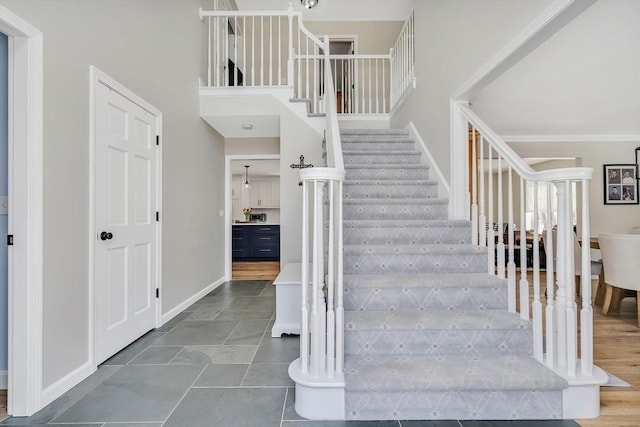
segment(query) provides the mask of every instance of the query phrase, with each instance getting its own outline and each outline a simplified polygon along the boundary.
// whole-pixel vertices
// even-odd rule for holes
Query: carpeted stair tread
[[[471,227],[471,222],[467,220],[447,220],[443,219],[435,220],[427,220],[419,219],[417,220],[345,220],[342,224],[346,227],[365,227],[388,228],[417,227],[431,228],[432,227],[445,227],[449,228],[458,227]]]
[[[529,328],[531,322],[520,319],[519,315],[501,310],[405,310],[401,311],[345,311],[345,331],[375,331],[386,332],[440,330],[461,330],[472,331],[495,330],[523,330]]]
[[[379,356],[349,355],[345,358],[346,391],[373,391],[377,392],[410,391],[489,390],[562,390],[568,386],[566,381],[530,356],[522,355],[489,355],[485,356],[449,355],[418,356],[404,355],[383,355]]]
[[[371,135],[404,135],[408,136],[409,132],[404,129],[342,129],[340,132],[341,136],[356,135],[364,135],[362,136]]]
[[[438,182],[433,180],[423,179],[400,179],[402,180],[394,179],[347,179],[344,181],[344,185],[355,186],[359,185],[368,186],[392,186],[390,187],[399,186],[437,186]]]
[[[381,164],[363,163],[360,164],[356,163],[350,163],[344,165],[346,169],[376,169],[381,167],[385,169],[429,169],[429,166],[424,164],[412,164],[400,163],[396,164],[380,163]]]
[[[341,141],[343,144],[347,144],[359,142],[365,142],[374,144],[383,143],[415,143],[415,140],[407,135],[398,134],[384,135],[375,135],[370,134],[366,135],[345,135],[341,136]]]
[[[413,288],[460,288],[464,289],[479,288],[502,288],[506,289],[507,285],[506,279],[484,273],[451,273],[447,274],[429,273],[424,274],[404,275],[399,274],[395,275],[391,274],[383,275],[376,274],[372,275],[363,274],[349,275],[345,275],[343,281],[345,289],[370,288],[392,288],[396,289]]]
[[[415,151],[415,149],[405,150],[396,150],[398,149],[390,150],[375,150],[357,149],[355,150],[343,150],[343,155],[347,156],[352,155],[362,155],[375,156],[373,155],[384,157],[391,155],[420,155],[420,153]]]
[[[471,255],[486,254],[487,248],[471,244],[436,244],[410,245],[407,244],[403,245],[344,245],[344,255],[402,255],[409,254],[432,255]]]
[[[429,198],[409,200],[402,199],[382,198],[351,198],[353,199],[343,200],[343,205],[363,205],[371,204],[408,205],[448,205],[448,199],[438,198]]]

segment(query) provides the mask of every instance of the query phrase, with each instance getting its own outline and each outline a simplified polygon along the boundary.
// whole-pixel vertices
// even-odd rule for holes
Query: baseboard
[[[0,371],[0,390],[6,390],[8,387],[8,371],[4,370],[5,371]]]
[[[437,176],[438,182],[438,193],[439,197],[449,197],[450,192],[450,188],[447,180],[438,166],[424,141],[421,137],[413,122],[410,122],[406,128],[419,145],[429,164],[430,170],[434,172]]]
[[[43,390],[41,394],[40,405],[42,408],[44,407],[65,393],[95,372],[96,368],[90,360],[73,371]]]
[[[185,300],[161,316],[161,326],[172,319],[194,303],[201,299],[203,297],[226,281],[224,277],[217,280],[210,285],[200,291],[194,295]]]

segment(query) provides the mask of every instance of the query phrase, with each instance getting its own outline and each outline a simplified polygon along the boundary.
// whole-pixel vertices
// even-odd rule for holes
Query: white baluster
[[[477,143],[477,132],[475,128],[471,127],[472,136],[471,149],[471,163],[471,197],[472,201],[471,208],[471,230],[472,244],[477,245],[478,243],[478,214],[477,191],[477,155],[476,151]]]
[[[565,191],[564,198],[564,212],[559,212],[559,217],[562,213],[562,221],[565,225],[564,235],[565,237],[566,250],[565,261],[567,268],[565,275],[566,291],[566,305],[565,309],[566,323],[567,369],[569,377],[575,377],[576,373],[577,349],[577,306],[575,300],[575,285],[574,250],[574,235],[572,217],[572,183],[568,180],[564,182]],[[585,277],[585,282],[590,283],[590,274]]]
[[[533,342],[534,356],[539,362],[543,363],[543,335],[542,330],[543,326],[542,317],[541,293],[540,276],[539,243],[540,240],[538,230],[538,182],[534,182],[534,193],[533,197],[534,203],[533,210],[534,208],[533,221],[534,225],[532,251],[533,249],[533,290],[534,294],[533,311],[533,330],[534,338]],[[554,334],[547,329],[548,338]],[[547,347],[553,351],[553,345]],[[547,323],[547,328],[549,328],[549,319]],[[554,314],[551,311],[551,316]]]
[[[488,273],[493,275],[496,274],[495,262],[496,258],[495,249],[496,231],[493,226],[494,222],[493,211],[494,204],[493,195],[493,172],[492,149],[490,145],[488,148],[488,157],[489,161],[488,166],[488,198],[487,202],[488,206],[488,221],[489,227],[488,250]]]
[[[369,100],[368,105],[368,109],[367,113],[371,114],[373,112],[372,105],[372,81],[371,70],[372,68],[371,61],[370,57],[367,61],[368,65],[368,96]]]
[[[337,211],[337,216],[336,220],[337,224],[338,241],[337,270],[337,296],[336,319],[336,371],[341,373],[343,369],[344,351],[344,319],[343,296],[344,291],[343,286],[343,209],[342,205],[343,195],[343,184],[340,180],[338,183],[338,194],[336,195]]]
[[[208,36],[207,59],[207,86],[211,88],[212,82],[212,69],[211,71],[212,58],[211,54],[212,50],[212,43],[211,36],[212,38],[211,29],[212,28],[211,21],[211,15],[208,18]]]
[[[243,85],[247,85],[246,78],[246,73],[247,69],[246,64],[246,46],[249,39],[247,36],[246,29],[246,16],[242,16],[242,35],[243,39],[242,48],[242,56],[243,78]]]
[[[498,261],[497,266],[497,275],[501,278],[505,278],[505,255],[504,234],[503,201],[503,188],[502,183],[503,179],[502,164],[502,157],[499,153],[498,157],[497,174],[497,212],[498,232],[497,257]]]
[[[234,86],[238,86],[238,75],[239,71],[238,54],[238,33],[237,16],[234,16],[234,24],[233,26],[234,36],[233,40],[234,44],[234,56],[233,60],[235,64],[234,69]]]
[[[479,175],[480,183],[479,206],[479,216],[478,227],[480,235],[479,238],[479,245],[487,247],[487,221],[485,213],[485,176],[484,143],[484,137],[480,134],[479,152],[480,150],[480,170]]]
[[[251,85],[254,86],[256,85],[255,78],[255,41],[256,37],[255,22],[255,16],[252,16],[251,35],[252,33],[251,52]]]
[[[567,225],[564,221],[564,213],[567,208],[565,195],[567,190],[563,182],[554,182],[557,189],[557,202],[558,216],[556,238],[557,239],[556,246],[557,250],[556,259],[556,280],[557,284],[556,303],[557,343],[557,365],[561,368],[566,368],[567,354],[567,327],[566,320],[567,290],[567,272],[568,268],[567,261],[568,238]],[[570,263],[573,264],[573,259]]]
[[[303,184],[302,228],[302,250],[301,259],[302,263],[301,268],[302,275],[301,282],[301,322],[300,345],[300,349],[301,369],[302,373],[307,373],[309,365],[309,309],[308,305],[309,275],[308,269],[309,265],[309,211],[308,207],[309,201],[309,188],[308,181],[304,179]]]
[[[272,29],[273,25],[272,20],[272,16],[270,16],[269,19],[269,80],[268,85],[273,85],[273,70],[274,66],[273,59],[273,38]]]
[[[516,309],[516,276],[514,256],[514,234],[513,225],[514,221],[513,214],[513,197],[512,170],[511,166],[508,166],[508,225],[507,229],[508,241],[508,263],[507,267],[508,275],[508,308],[510,312],[515,313]]]
[[[375,107],[376,105],[375,111],[377,115],[379,112],[379,80],[378,71],[379,63],[378,65],[378,61],[377,57],[374,61],[375,65]]]
[[[278,86],[282,85],[282,57],[281,53],[282,39],[282,31],[281,27],[282,17],[278,17],[278,47],[277,58],[278,68],[278,77],[277,84]]]
[[[294,76],[294,64],[295,52],[293,48],[293,20],[292,9],[290,6],[288,17],[288,51],[287,74],[287,83],[289,86],[293,86],[295,81]],[[296,93],[295,97],[298,97]]]
[[[520,305],[520,311],[521,319],[525,320],[529,320],[529,285],[527,277],[527,264],[528,260],[527,253],[526,224],[526,217],[525,202],[526,190],[523,178],[520,176],[520,258],[520,279],[519,283]]]
[[[556,354],[557,343],[555,297],[555,285],[554,274],[556,266],[554,260],[556,256],[554,248],[557,244],[554,245],[555,237],[553,237],[551,207],[552,182],[547,182],[547,201],[546,238],[545,242],[546,260],[546,273],[547,277],[546,284],[547,301],[546,314],[546,365],[552,369],[556,367]],[[536,182],[535,187],[535,196],[534,201],[537,202],[538,192],[538,185]],[[534,287],[535,285],[535,275],[537,270],[534,262]],[[537,210],[534,219],[537,228]]]
[[[581,371],[583,375],[593,375],[593,312],[591,298],[591,279],[590,256],[589,201],[588,181],[583,179],[581,183],[582,211],[582,287],[581,291],[582,299],[582,307],[580,315],[581,339]]]
[[[312,294],[311,317],[311,376],[318,377],[320,373],[320,365],[323,335],[321,336],[322,327],[321,323],[323,315],[321,311],[320,293],[322,289],[322,282],[323,278],[321,270],[323,253],[322,240],[322,208],[323,204],[322,195],[322,184],[319,180],[314,180],[313,221],[313,233],[312,248],[313,252],[312,275]]]
[[[329,224],[328,243],[328,259],[327,266],[328,270],[327,293],[327,376],[332,379],[335,375],[334,367],[335,359],[335,336],[336,326],[335,322],[334,301],[335,271],[336,255],[334,251],[335,221],[335,195],[334,193],[335,181],[329,181]]]

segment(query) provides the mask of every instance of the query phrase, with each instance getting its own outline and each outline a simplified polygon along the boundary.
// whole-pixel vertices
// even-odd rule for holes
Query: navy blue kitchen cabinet
[[[257,225],[236,225],[232,226],[232,261],[275,261],[279,260],[280,239],[280,225]]]

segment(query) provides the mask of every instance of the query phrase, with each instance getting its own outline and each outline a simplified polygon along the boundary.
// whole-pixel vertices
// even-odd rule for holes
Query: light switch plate
[[[224,209],[220,209],[219,212],[219,216],[222,217],[224,216]]]

